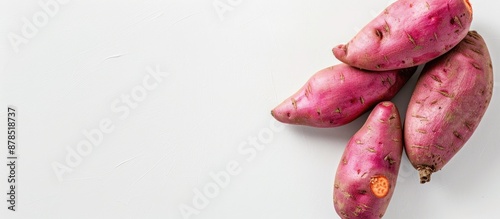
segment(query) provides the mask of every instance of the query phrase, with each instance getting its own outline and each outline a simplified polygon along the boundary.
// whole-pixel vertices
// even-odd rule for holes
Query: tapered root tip
[[[342,45],[339,45],[333,48],[332,51],[335,57],[339,59],[340,59],[345,56],[347,55],[347,49],[348,49],[347,45],[340,44]]]
[[[430,182],[431,178],[431,174],[433,173],[433,169],[431,167],[423,166],[418,168],[420,179],[420,183],[423,184],[427,182]]]
[[[280,122],[285,123],[289,123],[286,117],[285,118],[283,112],[279,110],[273,109],[272,111],[271,109],[271,114],[274,119]]]

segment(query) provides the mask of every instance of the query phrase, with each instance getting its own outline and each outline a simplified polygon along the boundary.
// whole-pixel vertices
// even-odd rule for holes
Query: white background
[[[6,121],[6,105],[12,104],[18,107],[18,184],[16,212],[7,211],[7,152],[5,143],[0,151],[1,218],[183,218],[180,209],[190,207],[195,213],[188,218],[338,218],[332,205],[332,184],[339,159],[349,138],[363,124],[367,114],[345,127],[321,129],[283,125],[274,122],[270,114],[272,108],[300,88],[311,75],[320,69],[340,63],[331,54],[331,47],[345,42],[392,1],[340,0],[289,1],[281,0],[219,0],[231,10],[219,14],[213,5],[215,0],[126,1],[122,0],[105,1],[89,0],[56,3],[59,9],[49,16],[39,4],[50,0],[16,1],[2,0],[0,4],[0,56],[1,88],[0,121]],[[384,218],[494,218],[498,211],[500,177],[498,173],[500,165],[498,139],[500,103],[496,95],[500,90],[495,86],[493,101],[476,132],[464,147],[442,171],[434,174],[431,183],[420,186],[417,173],[404,159],[395,193]],[[500,69],[497,62],[500,55],[500,29],[497,24],[499,3],[491,1],[471,0],[474,10],[473,28],[483,35],[490,49],[495,69]],[[110,122],[113,129],[81,157],[69,164],[65,159],[88,139],[83,133],[98,129],[101,120]],[[394,99],[403,116],[416,79],[416,75]],[[222,188],[218,187],[211,175],[226,171],[228,165],[238,164],[235,175],[229,175]],[[164,73],[156,87],[146,90],[141,83],[148,78],[148,68]],[[35,33],[23,35],[27,20],[32,23],[34,17],[39,18]],[[135,94],[133,108],[126,105],[120,98]],[[57,173],[53,167],[58,164],[67,166],[72,172]],[[8,39],[13,35],[26,38],[18,46]],[[211,197],[199,198],[195,191],[204,192],[207,188]],[[0,125],[1,139],[6,139],[6,123]],[[260,144],[260,151],[252,147],[252,141]]]

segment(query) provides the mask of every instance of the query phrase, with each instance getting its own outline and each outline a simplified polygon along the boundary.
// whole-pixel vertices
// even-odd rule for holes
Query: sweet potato
[[[361,218],[365,219],[372,218],[381,218],[384,214],[388,206],[396,185],[403,150],[401,122],[399,113],[396,107],[393,103],[387,101],[378,104],[372,111],[364,125],[353,135],[344,151],[336,172],[334,185],[333,200],[336,212],[343,218]]]
[[[423,64],[447,52],[459,43],[466,36],[472,21],[472,8],[468,0],[399,0],[389,6],[379,15],[367,24],[349,43],[332,48],[336,58],[345,63],[363,69],[381,71],[404,68]]]
[[[314,127],[335,127],[344,125],[354,120],[370,109],[376,104],[382,101],[392,99],[414,73],[417,68],[412,68],[382,72],[370,72],[351,67],[342,63],[337,65],[326,68],[314,74],[300,90],[273,109],[271,113],[277,120],[284,123],[309,126]]]
[[[407,110],[406,121],[404,127],[405,147],[408,157],[412,164],[420,173],[420,179],[421,183],[429,182],[432,173],[442,169],[450,160],[467,142],[477,127],[486,111],[492,97],[493,89],[493,68],[489,52],[484,40],[477,32],[471,31],[459,45],[443,56],[427,64],[418,80]]]

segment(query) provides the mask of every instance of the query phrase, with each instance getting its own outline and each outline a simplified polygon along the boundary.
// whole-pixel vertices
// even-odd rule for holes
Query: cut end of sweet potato
[[[420,183],[423,184],[427,182],[430,182],[431,178],[431,174],[433,173],[433,168],[426,166],[420,166],[422,167],[418,167],[417,169],[419,172],[420,179]]]
[[[371,190],[373,193],[377,198],[381,198],[385,197],[389,193],[390,187],[391,186],[389,180],[384,176],[375,176],[371,178],[370,182],[370,186]]]

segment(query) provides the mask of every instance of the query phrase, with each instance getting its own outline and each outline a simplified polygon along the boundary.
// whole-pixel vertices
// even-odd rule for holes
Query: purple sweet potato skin
[[[423,64],[447,52],[460,42],[466,36],[472,21],[472,9],[468,0],[399,0],[389,6],[379,15],[371,21],[347,44],[342,44],[332,49],[336,58],[345,63],[363,69],[378,71],[405,68]]]
[[[333,200],[335,209],[341,218],[361,218],[365,219],[374,218],[381,218],[384,214],[388,206],[394,191],[396,184],[403,150],[401,122],[399,112],[394,104],[386,101],[378,104],[372,111],[364,125],[351,138],[342,156],[340,163],[337,168],[334,185]],[[389,189],[387,194],[383,197],[377,197],[372,191],[370,186],[372,179],[383,175],[389,182]]]
[[[478,126],[491,100],[493,91],[493,68],[489,52],[486,44],[482,37],[475,31],[471,31],[459,45],[443,56],[427,64],[423,70],[410,101],[405,120],[404,131],[406,153],[413,166],[421,172],[421,183],[429,182],[431,173],[442,169],[465,144]],[[427,175],[424,171],[428,171]]]
[[[351,122],[366,112],[379,102],[392,99],[405,84],[417,68],[410,68],[406,69],[381,72],[371,72],[358,69],[342,63],[321,70],[313,75],[301,89],[273,109],[271,113],[278,121],[289,124],[300,125],[323,128],[340,126]]]

